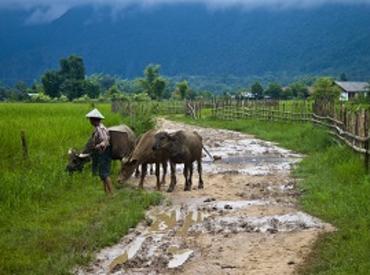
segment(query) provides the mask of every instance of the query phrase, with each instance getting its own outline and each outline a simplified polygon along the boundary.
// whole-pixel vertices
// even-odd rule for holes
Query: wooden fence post
[[[358,111],[355,112],[354,121],[355,119],[354,123],[355,121],[354,126],[354,134],[357,136],[359,136],[359,115]],[[354,143],[357,147],[359,144],[360,143],[356,140],[354,140]]]
[[[23,154],[23,158],[26,160],[27,160],[29,156],[28,153],[28,146],[25,132],[23,129],[21,132],[21,141]]]
[[[365,150],[366,150],[364,160],[365,170],[367,174],[369,171],[369,134],[369,115],[368,110],[365,110],[364,125],[364,136],[366,139],[364,146]]]

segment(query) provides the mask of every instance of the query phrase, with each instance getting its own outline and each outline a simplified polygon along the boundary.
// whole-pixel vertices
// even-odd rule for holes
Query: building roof
[[[339,86],[342,89],[347,92],[366,92],[370,91],[370,84],[367,82],[353,82],[335,81],[335,84]]]

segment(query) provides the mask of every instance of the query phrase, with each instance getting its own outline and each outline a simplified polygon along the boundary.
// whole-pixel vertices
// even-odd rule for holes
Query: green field
[[[64,274],[69,272],[74,265],[87,263],[93,252],[106,245],[113,244],[142,218],[147,207],[160,201],[160,194],[150,193],[125,188],[117,190],[113,198],[106,197],[99,179],[92,177],[88,168],[81,174],[70,176],[64,171],[68,160],[67,151],[69,147],[82,148],[93,130],[84,116],[92,107],[88,104],[0,104],[0,225],[0,274]],[[110,112],[110,105],[105,104],[97,106],[107,118],[104,124],[109,125],[119,124],[122,120],[120,116]],[[21,130],[25,131],[29,147],[29,160],[23,160],[20,135]],[[116,175],[119,164],[114,165]]]
[[[300,206],[303,210],[332,224],[337,228],[337,232],[323,236],[316,244],[310,257],[304,266],[302,266],[299,273],[306,274],[369,274],[370,264],[370,176],[366,174],[361,156],[335,141],[328,135],[325,129],[315,127],[311,124],[293,123],[284,123],[249,120],[227,121],[227,122],[206,117],[196,122],[182,116],[174,116],[170,118],[180,121],[207,127],[224,128],[249,133],[266,140],[274,141],[287,148],[306,154],[305,158],[298,166],[294,172],[295,176],[302,179],[299,187],[303,192],[300,202]]]
[[[112,198],[106,196],[98,178],[92,177],[89,169],[71,177],[64,171],[67,160],[67,151],[69,147],[82,148],[93,129],[84,116],[91,108],[90,104],[70,104],[0,104],[0,234],[0,274],[67,274],[76,265],[85,264],[91,259],[93,252],[105,246],[116,242],[143,217],[145,209],[160,202],[161,196],[157,193],[151,193],[125,188],[115,190],[116,195]],[[322,237],[315,247],[305,266],[301,266],[301,273],[314,274],[367,274],[370,269],[370,178],[365,172],[361,157],[332,139],[324,129],[317,128],[310,124],[282,123],[251,120],[223,121],[210,118],[208,109],[200,120],[193,121],[180,115],[173,115],[169,118],[208,127],[225,128],[253,134],[263,139],[274,141],[287,148],[306,154],[306,158],[302,161],[294,172],[296,176],[303,179],[300,184],[303,194],[300,201],[302,209],[331,223],[337,227],[338,231]],[[131,120],[110,112],[110,105],[102,104],[97,106],[107,118],[105,124],[109,126]],[[23,159],[20,136],[22,129],[26,133],[29,149],[29,159]],[[142,131],[151,124],[145,118],[136,117],[137,130]],[[114,167],[114,174],[118,174],[118,162]]]

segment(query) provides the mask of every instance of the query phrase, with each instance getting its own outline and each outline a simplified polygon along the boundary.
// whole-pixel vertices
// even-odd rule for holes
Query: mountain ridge
[[[246,76],[271,74],[295,77],[299,75],[337,75],[344,72],[353,79],[370,79],[370,6],[355,6],[327,5],[316,9],[275,11],[267,9],[241,10],[233,9],[210,11],[200,5],[185,5],[163,6],[150,9],[142,9],[134,8],[124,11],[123,16],[112,17],[112,12],[109,8],[97,10],[88,6],[73,9],[50,24],[29,25],[25,24],[29,12],[6,12],[0,12],[0,65],[0,80],[9,83],[19,80],[30,82],[39,77],[45,70],[57,67],[60,58],[73,54],[80,55],[84,58],[88,74],[102,72],[130,78],[140,75],[147,64],[152,63],[161,64],[163,73],[170,76],[183,75],[199,75],[203,76],[222,75]]]

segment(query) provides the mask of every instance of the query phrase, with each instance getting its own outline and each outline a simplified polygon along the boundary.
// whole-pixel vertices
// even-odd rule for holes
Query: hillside
[[[133,8],[114,15],[110,9],[98,10],[88,7],[73,9],[52,23],[35,25],[26,24],[29,13],[22,11],[0,11],[0,81],[12,83],[18,80],[32,81],[48,68],[56,67],[59,59],[72,53],[84,56],[88,73],[102,72],[120,75],[124,77],[133,77],[139,75],[148,63],[162,63],[163,73],[170,76],[179,75],[224,76],[232,75],[246,77],[268,75],[290,78],[304,74],[328,74],[337,75],[345,71],[352,79],[370,79],[370,6],[352,6],[330,5],[304,10],[295,9],[279,10],[260,9],[246,10],[231,9],[210,11],[199,5],[175,5],[147,9]]]

